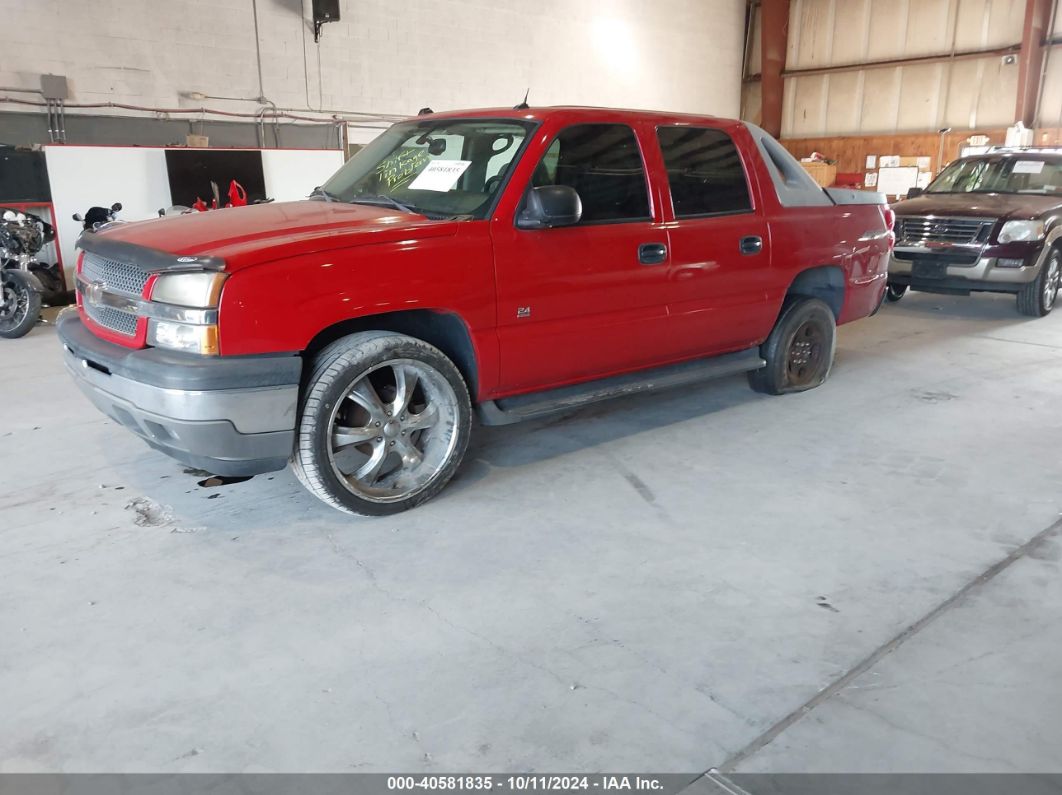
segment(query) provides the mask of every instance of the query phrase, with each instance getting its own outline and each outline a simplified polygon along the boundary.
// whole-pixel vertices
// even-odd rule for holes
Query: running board
[[[477,412],[483,425],[504,425],[572,410],[590,404],[616,397],[670,388],[759,369],[766,365],[757,347],[738,352],[661,367],[550,390],[491,401],[485,401],[477,405]]]

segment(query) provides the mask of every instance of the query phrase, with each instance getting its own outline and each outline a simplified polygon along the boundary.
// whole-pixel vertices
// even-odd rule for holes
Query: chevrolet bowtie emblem
[[[102,281],[95,281],[85,285],[84,296],[85,300],[93,304],[98,304],[101,302],[105,286]]]

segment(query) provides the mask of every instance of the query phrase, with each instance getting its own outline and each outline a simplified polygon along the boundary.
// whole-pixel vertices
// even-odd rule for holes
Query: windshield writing
[[[510,120],[436,120],[426,119],[394,125],[353,157],[322,188],[339,201],[405,208],[432,218],[485,218],[532,126],[529,122]]]

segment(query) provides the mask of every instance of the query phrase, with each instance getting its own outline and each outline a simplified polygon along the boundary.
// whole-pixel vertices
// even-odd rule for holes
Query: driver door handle
[[[667,258],[667,248],[665,244],[661,243],[646,243],[639,246],[638,253],[639,262],[644,265],[652,265],[664,263]]]

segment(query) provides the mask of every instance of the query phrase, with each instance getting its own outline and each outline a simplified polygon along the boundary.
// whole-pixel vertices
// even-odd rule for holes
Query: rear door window
[[[536,168],[532,178],[532,186],[567,185],[579,192],[583,208],[582,223],[601,223],[648,220],[650,212],[645,169],[635,133],[629,126],[618,124],[583,124],[567,127],[559,133]]]
[[[748,212],[752,209],[746,176],[738,150],[729,135],[719,129],[671,126],[658,128],[657,133],[667,172],[675,216],[681,218]]]

